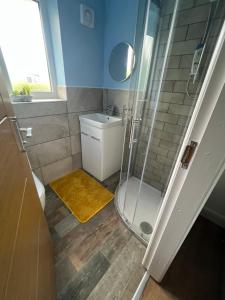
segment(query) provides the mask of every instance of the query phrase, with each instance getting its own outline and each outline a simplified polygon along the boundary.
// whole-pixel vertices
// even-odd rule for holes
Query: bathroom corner
[[[25,146],[31,165],[32,169],[45,185],[52,181],[81,167],[82,166],[81,159],[80,130],[79,119],[79,115],[89,113],[102,111],[102,91],[98,89],[78,88],[71,87],[64,88],[60,87],[61,91],[66,88],[66,94],[64,90],[64,99],[66,95],[66,100],[62,99],[55,99],[34,101],[31,103],[20,103],[12,104],[19,123],[20,127],[32,127],[32,137],[28,139]]]

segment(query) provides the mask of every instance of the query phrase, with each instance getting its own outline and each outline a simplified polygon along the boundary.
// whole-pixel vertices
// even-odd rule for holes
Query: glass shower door
[[[146,98],[150,77],[154,68],[154,51],[157,46],[155,37],[158,25],[159,7],[147,0],[145,11],[146,13],[145,20],[154,20],[154,29],[150,26],[149,22],[144,22],[142,30],[139,31],[142,37],[136,35],[136,40],[143,45],[141,50],[141,56],[137,66],[136,75],[131,84],[130,93],[130,104],[126,128],[124,147],[123,160],[121,168],[121,173],[119,193],[120,202],[118,200],[119,209],[123,217],[128,224],[132,226],[134,219],[139,191],[140,180],[140,176],[144,160],[145,149],[146,147],[140,140],[140,135],[143,128],[142,120],[148,99]],[[137,166],[137,152],[142,146],[143,150]],[[139,15],[142,9],[143,7],[139,9]],[[146,34],[142,34],[144,30]]]
[[[164,26],[165,19],[163,15],[164,6],[158,7],[158,13],[160,17],[155,35],[156,41],[154,50],[154,58],[149,71],[148,84],[145,89],[145,97],[146,105],[142,115],[142,129],[140,133],[140,145],[137,150],[136,157],[135,174],[139,179],[139,183],[137,187],[137,194],[132,224],[139,236],[148,241],[157,217],[163,199],[161,191],[161,186],[156,184],[155,180],[156,176],[153,171],[153,165],[149,166],[149,161],[155,162],[157,155],[153,152],[148,151],[152,148],[157,148],[156,134],[161,124],[157,120],[157,114],[160,104],[161,92],[163,88],[166,67],[168,63],[168,58],[170,54],[177,16],[179,0],[173,2],[172,14],[170,16],[170,24],[168,24],[168,28],[164,33],[164,37],[165,43],[162,43],[162,38],[160,34]],[[139,168],[138,163],[140,160],[140,156],[142,157],[141,162],[141,168]],[[151,17],[148,21],[148,28],[151,23]],[[153,6],[154,12],[157,8]],[[154,182],[154,184],[149,184],[150,182]],[[145,172],[147,168],[149,172]]]
[[[192,35],[196,33],[186,25],[187,34],[178,38],[183,41],[177,42],[177,34],[183,27],[182,21],[176,22],[178,14],[182,14],[183,6],[178,7],[179,1],[175,1],[173,8],[166,6],[161,8],[161,20],[157,35],[157,41],[155,49],[156,61],[155,67],[152,63],[149,74],[148,88],[148,92],[145,99],[146,101],[142,116],[142,123],[138,138],[139,140],[136,149],[132,175],[139,180],[135,193],[136,201],[131,228],[140,236],[145,240],[148,241],[155,222],[176,161],[188,126],[204,80],[221,27],[224,21],[225,9],[224,1],[207,2],[202,8],[205,12],[205,18],[204,29],[200,35],[202,38],[194,40],[193,44],[196,48],[189,50],[190,54],[188,54],[184,46],[189,44],[188,33]],[[198,44],[204,42],[198,67],[197,73],[193,75],[193,69],[190,62],[194,61],[195,53],[199,48]],[[166,28],[164,21],[170,19]],[[126,205],[129,206],[129,196],[126,200]],[[165,1],[164,4],[168,4],[169,1]]]
[[[135,200],[136,198],[130,197],[130,179],[133,173],[135,162],[135,156],[138,139],[138,134],[140,129],[141,123],[141,116],[136,108],[136,93],[130,91],[130,100],[128,108],[126,111],[125,126],[124,140],[123,157],[121,167],[119,189],[119,195],[120,201],[118,201],[119,209],[120,212],[125,221],[130,225],[132,224],[132,218],[134,211],[136,201]],[[127,205],[126,199],[129,199],[129,205]]]

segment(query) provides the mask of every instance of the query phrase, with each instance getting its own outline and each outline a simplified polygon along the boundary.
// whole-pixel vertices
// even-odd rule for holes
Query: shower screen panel
[[[145,24],[143,32],[142,45],[138,75],[132,86],[133,94],[133,105],[125,143],[124,162],[126,159],[126,175],[120,183],[117,203],[123,203],[121,214],[133,231],[148,242],[172,172],[200,91],[225,17],[225,2],[221,0],[214,1],[194,2],[189,0],[183,1],[166,0],[161,2],[151,1],[145,16]],[[199,16],[194,19],[194,15]]]

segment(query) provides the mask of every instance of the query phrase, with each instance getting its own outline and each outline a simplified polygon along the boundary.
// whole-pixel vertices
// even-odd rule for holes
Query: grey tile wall
[[[166,186],[179,150],[194,108],[196,100],[186,95],[186,88],[195,49],[204,34],[210,6],[209,0],[181,0],[171,49],[163,82],[152,135],[152,141],[148,156],[144,179],[146,182],[163,191]],[[140,131],[139,143],[135,148],[136,154],[133,171],[136,177],[141,175],[148,138],[152,123],[153,110],[155,106],[155,95],[159,85],[159,80],[162,70],[162,64],[170,26],[175,0],[168,0],[163,3],[161,17],[160,42],[158,54],[157,67],[150,100],[144,108],[143,122]],[[124,104],[129,108],[132,104],[132,99],[135,95],[130,91],[111,89],[104,89],[103,94],[103,111],[108,104],[114,105],[116,109],[116,113],[121,115]],[[215,45],[225,12],[225,1],[220,1],[218,12],[214,21],[205,53],[212,51]],[[198,85],[190,83],[189,88],[190,93],[198,95],[202,82],[201,78]],[[203,57],[204,70],[201,71],[203,79],[210,60]],[[128,153],[125,154],[124,171],[127,171],[127,161]],[[128,147],[125,147],[125,152],[129,151]]]
[[[35,145],[47,142],[52,140],[56,140],[65,137],[69,136],[69,128],[68,123],[67,114],[62,114],[58,115],[53,115],[41,116],[30,118],[23,118],[19,120],[20,126],[25,128],[28,127],[32,127],[33,129],[33,134],[31,138],[29,138],[29,145]]]
[[[143,162],[150,130],[153,129],[152,140],[148,154],[148,158],[145,172],[144,181],[163,191],[166,186],[179,150],[191,116],[195,105],[196,100],[186,95],[186,88],[195,49],[204,34],[210,6],[209,0],[203,0],[193,1],[191,0],[181,1],[170,54],[160,95],[159,104],[156,110],[156,120],[152,126],[153,109],[155,105],[155,96],[154,92],[158,87],[158,80],[162,70],[162,59],[168,37],[170,22],[173,10],[174,0],[164,1],[161,18],[163,19],[160,31],[160,50],[158,54],[156,77],[153,87],[150,100],[144,112],[142,127],[140,133],[140,139],[136,154],[137,156],[134,170],[134,174],[139,177],[141,174],[143,166]],[[206,51],[208,58],[204,58],[202,76],[203,78],[209,63],[212,50],[215,46],[216,41],[221,25],[221,15],[224,20],[225,6],[225,1],[220,1],[218,12],[210,33],[210,37]],[[199,87],[190,83],[189,90],[192,94],[198,95],[203,79],[199,79]]]
[[[32,146],[27,147],[27,151],[31,164],[33,168],[40,168],[40,167],[54,162],[65,158],[71,155],[71,143],[69,135],[68,137],[64,138],[62,138]]]
[[[27,139],[26,149],[32,168],[38,177],[46,184],[82,166],[81,159],[80,129],[79,120],[79,115],[98,111],[102,111],[103,91],[101,89],[70,87],[61,87],[58,87],[58,94],[63,100],[51,100],[45,101],[41,100],[30,103],[19,103],[13,104],[14,110],[19,122],[20,127],[33,127],[33,136]]]
[[[132,97],[131,93],[129,90],[111,89],[104,89],[103,92],[103,111],[105,110],[107,105],[114,105],[115,107],[115,112],[117,115],[121,115],[123,110],[124,105],[125,106],[128,107],[129,105],[130,97]]]
[[[67,110],[66,101],[61,100],[61,101],[56,100],[52,99],[54,100],[36,100],[30,103],[15,103],[13,106],[15,114],[19,117],[22,118],[36,117],[46,115],[56,115],[60,114],[67,113]]]
[[[102,89],[94,88],[84,88],[76,87],[78,88],[71,87],[67,87],[67,101],[68,113],[80,112],[84,112],[89,111],[98,110],[102,111],[102,106],[103,96]]]

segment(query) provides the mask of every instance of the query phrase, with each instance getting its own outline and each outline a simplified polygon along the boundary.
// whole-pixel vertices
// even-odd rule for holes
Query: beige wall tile
[[[28,146],[29,146],[46,142],[62,138],[68,136],[69,136],[69,132],[68,119],[66,114],[61,114],[63,115],[55,115],[32,118],[20,119],[19,120],[20,127],[31,127],[33,128],[33,132],[32,137],[28,139],[24,134],[24,139],[28,141],[27,147]]]
[[[102,89],[96,88],[88,88],[72,87],[68,87],[67,90],[67,100],[68,112],[80,112],[98,110],[102,111],[102,107],[103,95]]]
[[[63,114],[67,112],[67,106],[66,101],[60,100],[47,100],[49,101],[44,100],[40,100],[38,101],[34,101],[30,103],[14,103],[13,106],[14,111],[17,118],[27,118],[41,116],[46,116],[59,114]]]
[[[72,166],[73,166],[72,161],[72,156],[70,156],[66,158],[55,162],[51,164],[44,166],[41,168],[44,182],[45,185],[53,181],[54,180],[59,178],[73,171]]]
[[[66,138],[59,139],[52,141],[44,143],[29,147],[27,150],[30,161],[33,168],[34,168],[46,165],[62,159],[71,155],[71,146],[70,137],[66,137]]]
[[[128,107],[129,99],[130,92],[128,90],[110,89],[105,89],[103,94],[104,110],[105,110],[107,105],[114,105],[115,107],[115,111],[117,114],[121,114],[123,109],[123,107],[125,104],[127,108]]]
[[[82,157],[81,153],[78,153],[72,156],[72,166],[73,170],[75,170],[81,168],[82,168]]]
[[[197,23],[199,22],[206,21],[208,17],[210,6],[210,4],[206,4],[206,5],[199,6],[194,8],[188,9],[180,12],[178,19],[178,25],[182,25],[189,24]]]
[[[81,141],[80,134],[76,134],[78,135],[72,136],[70,137],[71,141],[72,156],[73,155],[74,155],[81,152]]]

